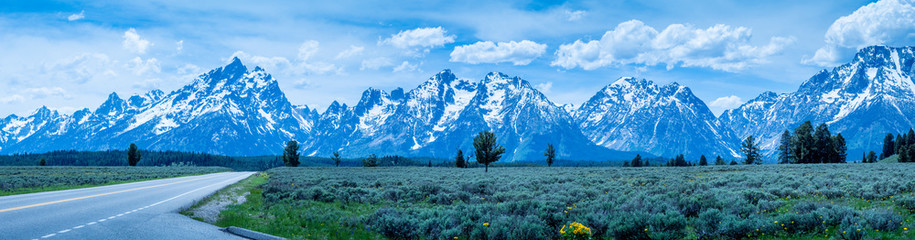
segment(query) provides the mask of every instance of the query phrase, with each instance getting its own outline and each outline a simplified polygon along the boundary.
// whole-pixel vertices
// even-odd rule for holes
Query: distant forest
[[[237,171],[258,171],[283,166],[283,162],[280,156],[233,157],[220,155],[171,151],[152,151],[140,150],[141,159],[136,166],[221,166],[230,168]],[[0,166],[32,166],[41,165],[42,159],[47,166],[128,166],[128,153],[124,150],[94,151],[83,151],[67,150],[44,153],[14,154],[10,155],[0,155]],[[401,159],[397,161],[381,161],[380,166],[425,166],[429,163],[441,164],[444,160],[428,158],[406,158],[393,156],[395,157],[382,157],[381,160],[394,159]],[[302,156],[300,167],[330,167],[335,166],[335,162],[329,157],[316,157]],[[340,167],[363,167],[362,157],[352,159],[341,159]]]

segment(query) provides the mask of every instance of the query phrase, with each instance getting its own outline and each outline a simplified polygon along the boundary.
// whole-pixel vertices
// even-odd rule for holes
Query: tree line
[[[810,121],[806,121],[796,128],[793,133],[787,130],[782,133],[778,149],[778,162],[784,164],[832,163],[845,163],[847,160],[847,148],[845,138],[840,134],[832,135],[825,123],[818,125],[815,130]]]
[[[884,159],[898,154],[897,162],[915,162],[915,130],[910,128],[908,132],[902,135],[898,134],[894,136],[892,133],[888,133],[884,139],[884,143],[882,152],[879,159]]]

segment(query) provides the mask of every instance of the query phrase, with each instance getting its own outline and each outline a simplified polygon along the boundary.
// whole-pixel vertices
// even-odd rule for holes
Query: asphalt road
[[[196,221],[177,213],[222,188],[250,176],[253,172],[227,172],[196,176],[156,180],[98,187],[28,194],[0,197],[0,239],[174,239],[241,239],[230,234],[220,231],[218,227]]]

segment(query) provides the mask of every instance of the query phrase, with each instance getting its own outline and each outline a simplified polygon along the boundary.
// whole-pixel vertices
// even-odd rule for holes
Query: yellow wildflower
[[[483,226],[488,227],[490,224],[488,222],[484,222]]]

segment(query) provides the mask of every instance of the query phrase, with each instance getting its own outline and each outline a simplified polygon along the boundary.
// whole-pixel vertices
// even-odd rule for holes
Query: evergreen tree
[[[641,161],[641,157],[638,153],[635,158],[632,160],[631,165],[633,167],[640,167],[642,166]]]
[[[141,155],[138,150],[137,146],[133,143],[131,143],[128,149],[128,160],[129,166],[136,166],[141,159]]]
[[[867,162],[871,163],[875,163],[877,161],[877,157],[875,152],[873,151],[869,151],[867,155]]]
[[[646,159],[642,164],[642,167],[649,167],[651,166],[650,161]]]
[[[363,159],[363,167],[376,167],[379,165],[377,156],[374,154],[370,154],[368,157]]]
[[[285,166],[290,167],[296,167],[300,164],[299,159],[299,153],[297,152],[300,148],[296,140],[290,140],[286,145],[283,152],[282,158]]]
[[[332,159],[338,168],[341,162],[341,158],[339,152],[334,152],[333,155]]]
[[[791,163],[793,162],[790,145],[791,141],[791,135],[789,131],[785,130],[781,137],[780,144],[778,148],[778,163],[783,164]]]
[[[794,135],[791,142],[790,146],[791,150],[791,154],[794,158],[796,163],[811,163],[814,161],[812,159],[813,155],[812,151],[814,147],[815,141],[813,134],[813,129],[812,125],[809,120],[805,122],[795,129]]]
[[[907,146],[905,146],[901,148],[897,154],[898,158],[898,162],[900,162],[901,163],[910,161],[911,156],[911,152],[909,151],[911,148]]]
[[[39,166],[46,166],[46,160],[45,158],[41,158],[39,162]]]
[[[432,164],[430,159],[428,162],[428,167],[432,167]]]
[[[864,153],[862,153],[862,158],[861,162],[863,163],[867,163],[867,161],[866,154]]]
[[[506,150],[502,146],[497,144],[497,140],[495,134],[489,131],[482,131],[475,137],[473,141],[473,145],[475,148],[475,155],[477,159],[477,162],[483,164],[485,167],[485,172],[488,172],[488,166],[490,163],[498,161],[501,156]]]
[[[677,155],[674,161],[674,166],[679,166],[677,167],[684,166],[689,166],[689,163],[685,160],[685,156],[682,154],[678,154],[680,155]]]
[[[552,144],[548,144],[548,146],[544,154],[545,157],[546,155],[546,161],[549,167],[552,165],[555,159],[555,150]]]
[[[880,157],[885,158],[894,155],[896,149],[895,144],[894,137],[892,133],[888,133],[884,139],[883,151]]]
[[[749,165],[752,164],[761,164],[761,160],[760,157],[758,144],[756,142],[755,138],[751,135],[746,138],[741,144],[741,151],[745,157],[745,164]]]
[[[708,164],[706,157],[703,155],[700,156],[699,165],[702,166],[707,166]]]
[[[466,167],[466,163],[463,155],[462,150],[458,149],[457,152],[455,159],[455,163],[457,168],[464,168]]]
[[[623,166],[624,167],[630,167],[630,165],[629,161],[624,161]]]
[[[894,146],[894,153],[898,153],[901,147],[907,145],[905,141],[905,139],[901,134],[897,134],[896,136],[896,140]]]
[[[727,164],[719,154],[716,158],[715,166],[716,165],[725,165]]]
[[[732,160],[730,163],[730,165],[738,165],[738,162],[736,160]]]
[[[834,163],[846,163],[847,159],[847,148],[846,141],[842,135],[841,132],[834,137],[833,143],[834,145],[835,159]]]
[[[907,134],[906,135],[906,139],[907,145],[911,145],[915,144],[915,130],[914,130],[910,128]]]
[[[834,157],[834,151],[835,149],[832,142],[832,137],[827,125],[824,123],[817,126],[814,134],[815,140],[813,155],[813,159],[812,159],[814,163],[828,163],[833,161]]]

